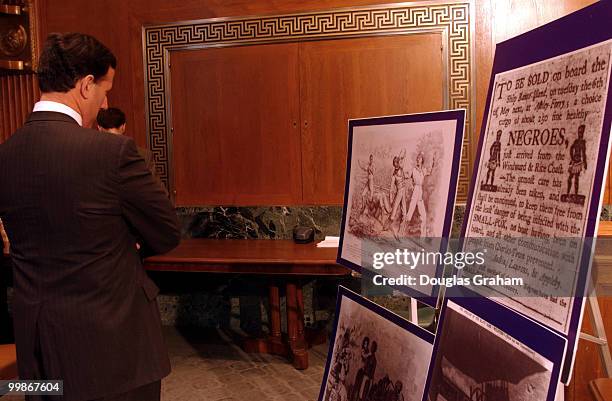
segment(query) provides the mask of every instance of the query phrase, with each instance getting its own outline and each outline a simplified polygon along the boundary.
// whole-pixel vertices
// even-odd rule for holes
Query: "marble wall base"
[[[314,228],[318,240],[327,235],[339,236],[342,214],[342,208],[338,206],[307,206],[294,207],[272,206],[270,207],[221,207],[177,208],[182,227],[182,233],[185,238],[216,238],[239,239],[292,239],[292,229],[298,225],[302,225]],[[451,237],[459,237],[464,215],[465,207],[461,205],[455,207]],[[602,208],[601,220],[612,221],[612,205],[607,205]]]
[[[228,327],[240,328],[248,333],[267,329],[267,304],[265,283],[260,281],[255,286],[251,283],[238,280],[216,281],[201,288],[192,285],[194,280],[193,276],[185,276],[181,273],[155,274],[154,279],[163,291],[158,298],[163,324],[173,326]],[[272,239],[290,239],[295,225],[305,225],[315,228],[317,239],[321,239],[326,235],[339,235],[342,210],[341,206],[284,207],[217,207],[177,208],[182,227],[182,233],[185,238]],[[315,281],[304,288],[306,323],[310,325],[325,325],[331,328],[335,306],[335,292],[340,280],[327,279],[322,282]],[[409,312],[408,300],[399,297],[388,295],[375,297],[376,302],[403,315]],[[455,210],[451,237],[459,237],[465,207],[459,205]],[[602,210],[601,220],[612,221],[612,205],[605,205]],[[177,290],[174,285],[168,288],[167,280],[189,284],[184,288]],[[360,286],[357,278],[344,283],[359,292]],[[211,281],[210,275],[201,275],[196,279],[204,283]],[[252,286],[261,293],[252,293]],[[8,296],[10,305],[11,291],[9,287]],[[283,319],[283,328],[286,323]]]
[[[183,236],[187,238],[253,239],[292,239],[292,231],[295,226],[301,225],[314,228],[317,239],[322,239],[326,235],[339,235],[342,208],[338,206],[289,207],[279,206],[270,206],[266,207],[212,207],[190,208],[178,208],[177,213],[181,222]]]

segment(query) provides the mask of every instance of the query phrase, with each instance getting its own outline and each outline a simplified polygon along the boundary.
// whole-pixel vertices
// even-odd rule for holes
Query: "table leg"
[[[295,369],[306,369],[308,366],[308,360],[307,343],[305,338],[304,317],[304,307],[302,284],[290,281],[286,283],[287,334],[287,338],[283,339],[281,328],[280,293],[278,283],[273,283],[269,285],[270,333],[268,337],[264,339],[256,338],[242,339],[242,346],[245,351],[251,353],[270,353],[278,355],[288,356],[292,359]]]
[[[295,347],[297,336],[297,296],[296,287],[295,283],[288,282],[286,286],[286,298],[287,320],[287,331],[289,344],[292,349]]]
[[[298,339],[305,339],[304,324],[304,304],[302,284],[300,283],[296,285],[296,293],[297,311],[297,315],[298,331],[297,333]]]
[[[269,299],[270,317],[269,315],[270,323],[270,337],[269,337],[271,352],[275,354],[285,354],[285,347],[282,341],[281,324],[280,297],[278,284],[274,283],[269,286]]]
[[[304,337],[303,322],[303,301],[301,285],[298,285],[294,282],[288,282],[286,287],[287,311],[287,325],[289,345],[293,356],[293,364],[296,369],[306,369],[308,366],[308,355],[306,347],[306,342]],[[301,304],[301,313],[298,307]],[[302,328],[300,329],[300,324]]]

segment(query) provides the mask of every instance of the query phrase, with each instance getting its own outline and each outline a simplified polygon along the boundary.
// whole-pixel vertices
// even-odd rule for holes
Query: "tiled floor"
[[[317,399],[323,374],[328,345],[317,346],[309,351],[310,367],[303,371],[295,370],[287,360],[277,356],[247,354],[229,340],[226,336],[215,330],[191,329],[179,329],[172,327],[166,327],[165,332],[173,369],[171,374],[162,382],[162,401],[313,401]],[[2,401],[23,401],[22,397],[1,397]]]
[[[310,367],[304,371],[295,370],[287,360],[276,356],[247,354],[230,342],[228,338],[214,330],[181,331],[174,328],[167,328],[166,333],[173,369],[172,373],[163,382],[162,401],[277,401],[312,401],[317,399],[324,369],[327,345],[318,346],[310,350]]]

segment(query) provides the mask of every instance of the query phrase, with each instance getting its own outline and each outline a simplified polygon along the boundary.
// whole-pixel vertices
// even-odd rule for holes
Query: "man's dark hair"
[[[98,126],[107,129],[119,128],[126,123],[126,118],[124,112],[117,108],[108,108],[106,109],[100,109],[97,115],[97,122]]]
[[[91,35],[78,33],[52,33],[47,38],[40,55],[38,71],[38,79],[41,92],[66,92],[73,88],[78,80],[88,75],[93,75],[95,81],[107,74],[109,67],[116,68],[116,58],[108,48]]]

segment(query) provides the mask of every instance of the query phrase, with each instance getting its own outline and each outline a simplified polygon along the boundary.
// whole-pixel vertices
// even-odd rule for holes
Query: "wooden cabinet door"
[[[173,128],[172,147],[175,202],[178,206],[213,205],[272,205],[300,204],[302,197],[300,139],[299,126],[298,43],[200,49],[174,52],[171,56],[171,96]]]
[[[387,36],[308,42],[300,44],[300,87],[302,126],[302,150],[303,198],[304,204],[341,204],[344,192],[348,129],[348,119],[439,110],[443,108],[444,71],[441,33]]]

